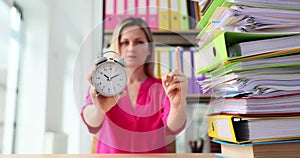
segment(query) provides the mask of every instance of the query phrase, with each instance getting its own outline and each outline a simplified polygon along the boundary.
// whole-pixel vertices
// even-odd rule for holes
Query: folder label
[[[126,14],[125,13],[125,5],[124,0],[117,0],[117,5],[116,3],[117,10],[117,14],[122,15]]]
[[[170,1],[170,10],[171,8],[170,13],[171,19],[170,24],[171,22],[170,28],[173,30],[180,30],[180,17],[178,0],[174,1]]]
[[[157,15],[158,13],[157,9],[158,11],[157,6],[158,8],[157,0],[151,0],[149,1],[149,5],[150,9],[149,7],[149,13],[152,15]]]
[[[158,25],[159,21],[158,16],[158,0],[149,0],[148,3],[149,3],[148,10],[148,23],[151,29],[154,30],[158,30],[159,26],[158,27],[159,23]]]
[[[228,119],[222,118],[217,118],[216,120],[216,124],[218,136],[224,138],[232,140],[233,138],[230,127],[230,123],[229,123]]]
[[[112,0],[107,0],[105,1],[106,3],[106,7],[105,5],[106,10],[105,10],[107,15],[112,15],[114,12],[114,1]]]
[[[213,63],[217,63],[216,60],[220,59],[219,54],[214,46],[209,46],[208,48],[200,50],[198,53],[195,53],[195,67],[198,72],[203,70],[204,69],[209,69],[210,66],[213,66]]]
[[[168,74],[170,71],[170,66],[169,68],[170,64],[170,60],[169,51],[167,50],[165,51],[161,51],[160,54],[160,68],[161,74],[162,76]]]
[[[146,0],[139,0],[138,3],[138,16],[140,16],[143,20],[147,21],[147,4]]]
[[[192,60],[191,55],[192,55],[190,51],[183,53],[182,60],[183,60],[182,64],[183,62],[183,71],[186,76],[186,77],[191,78],[192,76],[192,71],[191,58]]]
[[[127,0],[127,5],[128,7],[127,10],[128,8],[127,13],[129,16],[132,16],[136,14],[136,7],[135,0]]]
[[[105,13],[104,18],[105,16],[104,23],[104,29],[107,30],[113,30],[116,25],[117,21],[116,14],[115,16],[116,12],[116,0],[105,0],[106,7],[105,8]]]
[[[159,18],[159,29],[163,30],[166,29],[170,29],[170,15],[169,11],[170,7],[169,4],[169,0],[160,0],[159,3],[159,14],[158,12]]]
[[[123,19],[125,18],[125,2],[122,0],[117,0],[116,3],[117,17],[116,15],[117,19],[117,23],[118,23]]]
[[[178,0],[180,1],[179,4],[180,4],[179,7],[179,11],[181,11],[180,16],[180,29],[183,30],[188,30],[189,28],[189,20],[188,16],[187,1],[185,0]]]

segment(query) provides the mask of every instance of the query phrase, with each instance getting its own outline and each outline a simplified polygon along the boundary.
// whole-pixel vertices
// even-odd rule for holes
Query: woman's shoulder
[[[142,87],[148,89],[151,87],[158,87],[156,88],[162,87],[160,88],[164,87],[162,85],[162,80],[160,78],[156,78],[152,76],[148,76],[147,80],[142,84]]]
[[[144,88],[142,89],[147,89],[147,91],[152,93],[153,94],[157,94],[155,95],[160,96],[164,97],[165,95],[165,93],[163,92],[165,92],[162,84],[162,80],[159,78],[154,77],[150,76],[149,76],[147,80],[146,85],[145,83],[142,87]]]

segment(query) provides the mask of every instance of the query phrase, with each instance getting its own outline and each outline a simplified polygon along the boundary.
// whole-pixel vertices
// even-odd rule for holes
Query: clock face
[[[92,83],[95,87],[99,93],[105,96],[114,96],[120,93],[124,90],[125,87],[127,82],[127,78],[125,70],[122,66],[114,62],[110,61],[98,65],[92,77]]]

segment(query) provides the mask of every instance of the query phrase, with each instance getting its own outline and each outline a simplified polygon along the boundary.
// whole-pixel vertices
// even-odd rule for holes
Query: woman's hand
[[[92,82],[92,76],[95,70],[96,70],[96,66],[94,66],[91,70],[89,74],[88,75],[88,80],[90,83],[91,88],[90,89],[90,95],[94,104],[100,113],[99,109],[100,110],[105,113],[110,110],[113,106],[115,106],[119,99],[126,95],[125,91],[124,91],[120,94],[115,96],[109,97],[101,95],[96,89],[93,85]]]
[[[178,107],[186,101],[187,89],[188,85],[188,81],[187,77],[183,74],[181,70],[180,53],[180,49],[178,46],[175,50],[175,57],[174,55],[175,63],[175,67],[172,72],[162,77],[162,81],[164,89],[166,93],[170,100],[171,104]]]

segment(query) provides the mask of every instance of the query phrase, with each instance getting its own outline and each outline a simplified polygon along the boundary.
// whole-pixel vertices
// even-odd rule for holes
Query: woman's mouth
[[[135,59],[137,57],[133,55],[130,55],[125,58],[130,59]]]

